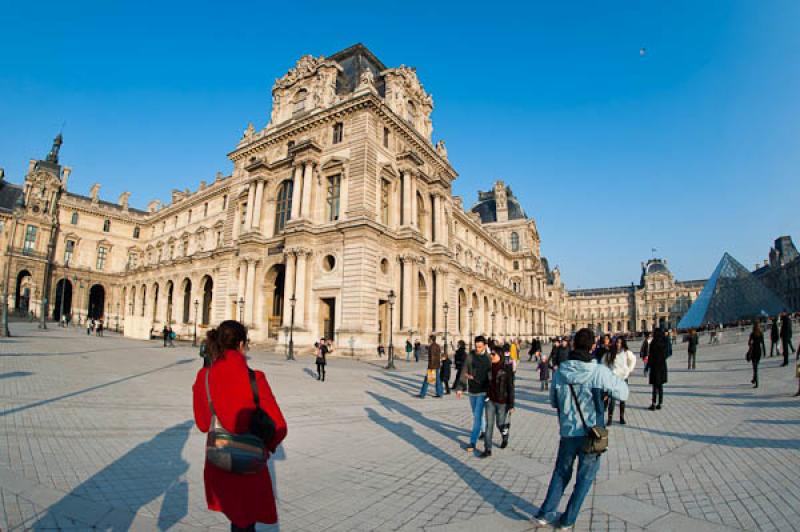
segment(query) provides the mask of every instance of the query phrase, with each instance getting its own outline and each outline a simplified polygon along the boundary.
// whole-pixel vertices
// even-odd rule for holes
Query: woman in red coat
[[[246,327],[236,321],[228,320],[208,332],[206,341],[207,351],[212,363],[210,368],[204,368],[199,371],[193,387],[193,400],[195,421],[202,432],[208,432],[212,420],[205,385],[206,372],[210,371],[209,382],[213,406],[219,422],[227,431],[240,434],[249,432],[250,421],[255,407],[245,355],[248,343]],[[231,522],[231,530],[255,530],[255,522],[272,524],[277,522],[277,511],[269,472],[266,467],[253,474],[234,474],[221,469],[206,461],[204,475],[206,496],[209,509],[223,512]],[[273,420],[276,428],[274,437],[266,446],[271,454],[287,435],[287,425],[263,372],[255,371],[260,406]]]

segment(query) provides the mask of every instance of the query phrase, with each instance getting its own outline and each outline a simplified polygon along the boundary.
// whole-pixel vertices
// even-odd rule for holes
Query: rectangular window
[[[223,232],[221,231],[217,231],[217,247],[221,247],[223,243]]]
[[[34,252],[36,240],[38,228],[32,225],[28,225],[26,228],[25,237],[23,247],[23,253],[30,253]]]
[[[107,218],[104,222],[103,228],[103,232],[108,232],[110,231],[110,227],[111,221],[108,219]]]
[[[133,237],[134,239],[138,239],[140,236],[140,228],[138,227],[134,227],[133,233]]]
[[[170,244],[169,249],[169,258],[171,261],[174,257],[175,248],[174,244]]]
[[[327,178],[327,217],[328,221],[335,221],[339,219],[340,198],[341,184],[341,175],[338,174]]]
[[[339,122],[333,125],[333,144],[337,144],[342,142],[343,136],[343,123]]]
[[[227,208],[227,204],[228,196],[226,195],[223,196],[222,210],[224,210]]]
[[[187,220],[187,224],[191,224],[192,218],[192,209],[189,209],[188,212]]]
[[[64,262],[65,264],[69,264],[71,261],[74,253],[75,241],[71,240],[67,240],[65,245]]]
[[[208,215],[208,202],[205,202],[204,205],[204,217]]]
[[[389,146],[389,137],[390,133],[388,128],[384,128],[383,131],[383,146],[386,148],[390,147]]]
[[[182,244],[183,250],[183,255],[185,256],[189,256],[189,239],[187,238],[185,239],[184,239]]]
[[[247,215],[247,203],[242,203],[240,210],[241,214],[240,215],[240,224],[241,226],[245,226],[246,219]]]
[[[381,220],[384,225],[389,225],[390,201],[390,191],[391,185],[390,181],[386,179],[382,179],[381,186]]]
[[[107,253],[107,248],[102,246],[101,245],[98,249],[96,267],[97,271],[102,271],[105,265]]]

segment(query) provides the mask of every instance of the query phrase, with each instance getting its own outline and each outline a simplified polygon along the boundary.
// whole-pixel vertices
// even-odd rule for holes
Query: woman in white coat
[[[630,375],[634,370],[636,363],[636,356],[628,348],[625,338],[621,337],[617,337],[611,351],[605,356],[605,363],[612,371],[614,375],[622,379],[627,383]],[[611,425],[616,401],[609,396],[608,415],[607,425]],[[625,408],[625,401],[620,401],[620,406],[619,410],[620,416],[620,424],[627,424],[624,418]]]

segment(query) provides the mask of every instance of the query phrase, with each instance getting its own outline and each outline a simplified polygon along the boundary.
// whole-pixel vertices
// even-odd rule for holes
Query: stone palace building
[[[189,338],[226,319],[242,319],[250,328],[253,342],[283,345],[290,329],[297,345],[307,348],[320,336],[333,337],[339,346],[354,353],[371,353],[392,334],[396,345],[406,338],[424,338],[431,333],[461,340],[478,333],[525,337],[554,335],[568,332],[568,296],[558,272],[540,254],[540,237],[534,220],[526,215],[509,187],[498,181],[469,211],[451,191],[458,172],[450,165],[444,141],[432,141],[432,100],[412,67],[387,67],[361,44],[327,57],[305,56],[273,86],[270,122],[260,131],[249,125],[229,156],[234,170],[192,190],[174,190],[169,204],[152,201],[144,211],[129,206],[127,191],[115,203],[101,199],[98,184],[86,196],[67,190],[70,169],[60,163],[61,135],[45,159],[31,161],[22,186],[0,182],[4,291],[12,312],[55,318],[70,314],[74,320],[103,317],[108,328],[120,327],[128,337],[146,338],[169,322],[180,337]]]

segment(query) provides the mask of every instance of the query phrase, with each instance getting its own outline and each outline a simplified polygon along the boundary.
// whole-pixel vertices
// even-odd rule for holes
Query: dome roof
[[[647,267],[647,274],[662,273],[669,273],[669,271],[663,263],[659,262],[651,262]]]
[[[491,190],[486,192],[479,192],[479,198],[477,203],[471,208],[471,212],[479,214],[482,223],[493,223],[498,221],[497,214],[497,203],[495,190]],[[508,220],[513,220],[528,219],[521,205],[514,195],[509,187],[505,187],[508,216]]]

